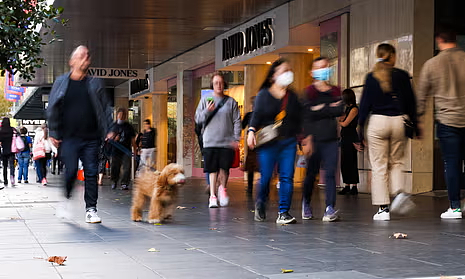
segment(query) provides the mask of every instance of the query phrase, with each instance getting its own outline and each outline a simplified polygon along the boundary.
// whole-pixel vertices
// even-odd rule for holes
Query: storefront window
[[[138,133],[139,133],[141,129],[140,128],[140,102],[136,100],[137,101],[130,101],[129,105],[128,114],[128,121],[134,128],[137,134]]]
[[[176,157],[177,149],[176,144],[177,122],[177,88],[178,87],[174,86],[169,88],[168,95],[167,109],[168,131],[168,163],[176,163]]]

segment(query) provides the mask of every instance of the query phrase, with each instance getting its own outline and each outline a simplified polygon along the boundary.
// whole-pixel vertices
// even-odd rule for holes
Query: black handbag
[[[411,139],[413,139],[415,135],[415,128],[413,122],[411,120],[404,116],[404,122],[405,136]]]

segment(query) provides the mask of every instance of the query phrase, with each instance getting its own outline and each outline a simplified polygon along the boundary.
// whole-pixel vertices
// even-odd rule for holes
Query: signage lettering
[[[245,32],[239,32],[232,35],[227,38],[222,40],[223,47],[223,51],[222,60],[224,61],[253,52],[266,46],[272,45],[273,41],[273,18],[268,18],[263,21],[256,24],[245,29]]]
[[[129,79],[143,79],[145,76],[145,70],[141,69],[128,69],[108,68],[89,68],[88,73],[88,75],[95,77],[104,78],[108,78]]]

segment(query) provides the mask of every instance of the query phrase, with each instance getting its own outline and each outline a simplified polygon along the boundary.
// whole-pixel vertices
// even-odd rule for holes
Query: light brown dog
[[[175,208],[178,190],[179,186],[185,183],[185,179],[183,167],[177,164],[169,164],[161,172],[157,171],[152,171],[148,168],[141,170],[134,184],[135,186],[133,191],[132,206],[131,210],[132,220],[137,222],[142,221],[142,213],[145,202],[147,198],[150,198],[150,206],[148,216],[148,223],[158,223],[171,217]]]

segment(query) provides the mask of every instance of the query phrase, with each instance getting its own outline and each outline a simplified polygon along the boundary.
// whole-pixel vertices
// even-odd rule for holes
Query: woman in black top
[[[251,195],[253,191],[253,189],[254,173],[259,171],[258,167],[257,156],[256,150],[249,148],[248,147],[245,163],[244,169],[247,173],[247,179],[248,185],[246,190],[247,194]],[[244,129],[250,126],[250,122],[253,114],[254,108],[255,96],[251,98],[252,110],[245,115],[242,121],[242,129]]]
[[[294,77],[289,63],[284,60],[280,59],[272,64],[265,80],[256,98],[254,110],[248,132],[248,146],[252,149],[256,147],[257,141],[255,133],[264,127],[278,123],[282,123],[278,128],[278,137],[271,141],[262,145],[257,148],[260,172],[261,172],[260,188],[258,192],[255,213],[255,221],[264,221],[266,217],[265,208],[269,192],[269,186],[275,166],[278,165],[280,185],[279,194],[279,214],[276,222],[279,224],[295,223],[295,218],[289,214],[291,204],[293,189],[293,182],[297,144],[296,136],[301,130],[301,106],[296,94],[288,87],[292,83]]]
[[[146,119],[145,121],[144,119],[144,129],[141,138],[140,147],[141,145],[141,164],[150,167],[154,166],[155,162],[155,151],[156,131],[155,129],[151,127],[151,124],[150,119]]]
[[[1,155],[3,166],[3,171],[4,185],[7,186],[8,184],[8,165],[10,168],[10,176],[11,184],[13,187],[15,183],[14,179],[15,175],[15,169],[14,164],[15,154],[11,152],[11,147],[12,143],[13,133],[18,133],[15,129],[10,126],[10,119],[6,117],[2,119],[2,125],[0,129],[0,140],[2,151]],[[0,185],[1,189],[5,188]]]
[[[406,188],[405,178],[402,173],[403,169],[404,152],[407,141],[405,126],[405,122],[407,118],[413,123],[413,127],[417,132],[416,100],[411,85],[409,73],[394,67],[396,60],[396,50],[391,44],[380,44],[377,48],[378,61],[375,65],[373,71],[367,75],[360,105],[359,134],[361,139],[364,139],[364,128],[369,116],[369,122],[366,128],[366,137],[369,150],[369,156],[372,169],[372,204],[379,206],[378,212],[373,216],[373,220],[386,221],[390,220],[390,212],[395,212],[403,214],[414,206],[408,195],[410,189]],[[390,194],[397,197],[390,203]]]
[[[358,108],[356,104],[356,99],[354,91],[350,89],[345,89],[342,93],[342,98],[346,106],[346,110],[344,116],[342,116],[339,122],[342,128],[341,131],[341,170],[343,181],[346,185],[345,188],[338,194],[344,195],[346,194],[357,195],[358,193],[357,185],[359,182],[358,163],[357,154],[359,146],[360,146],[357,132],[358,120]],[[349,188],[351,184],[353,188]]]

